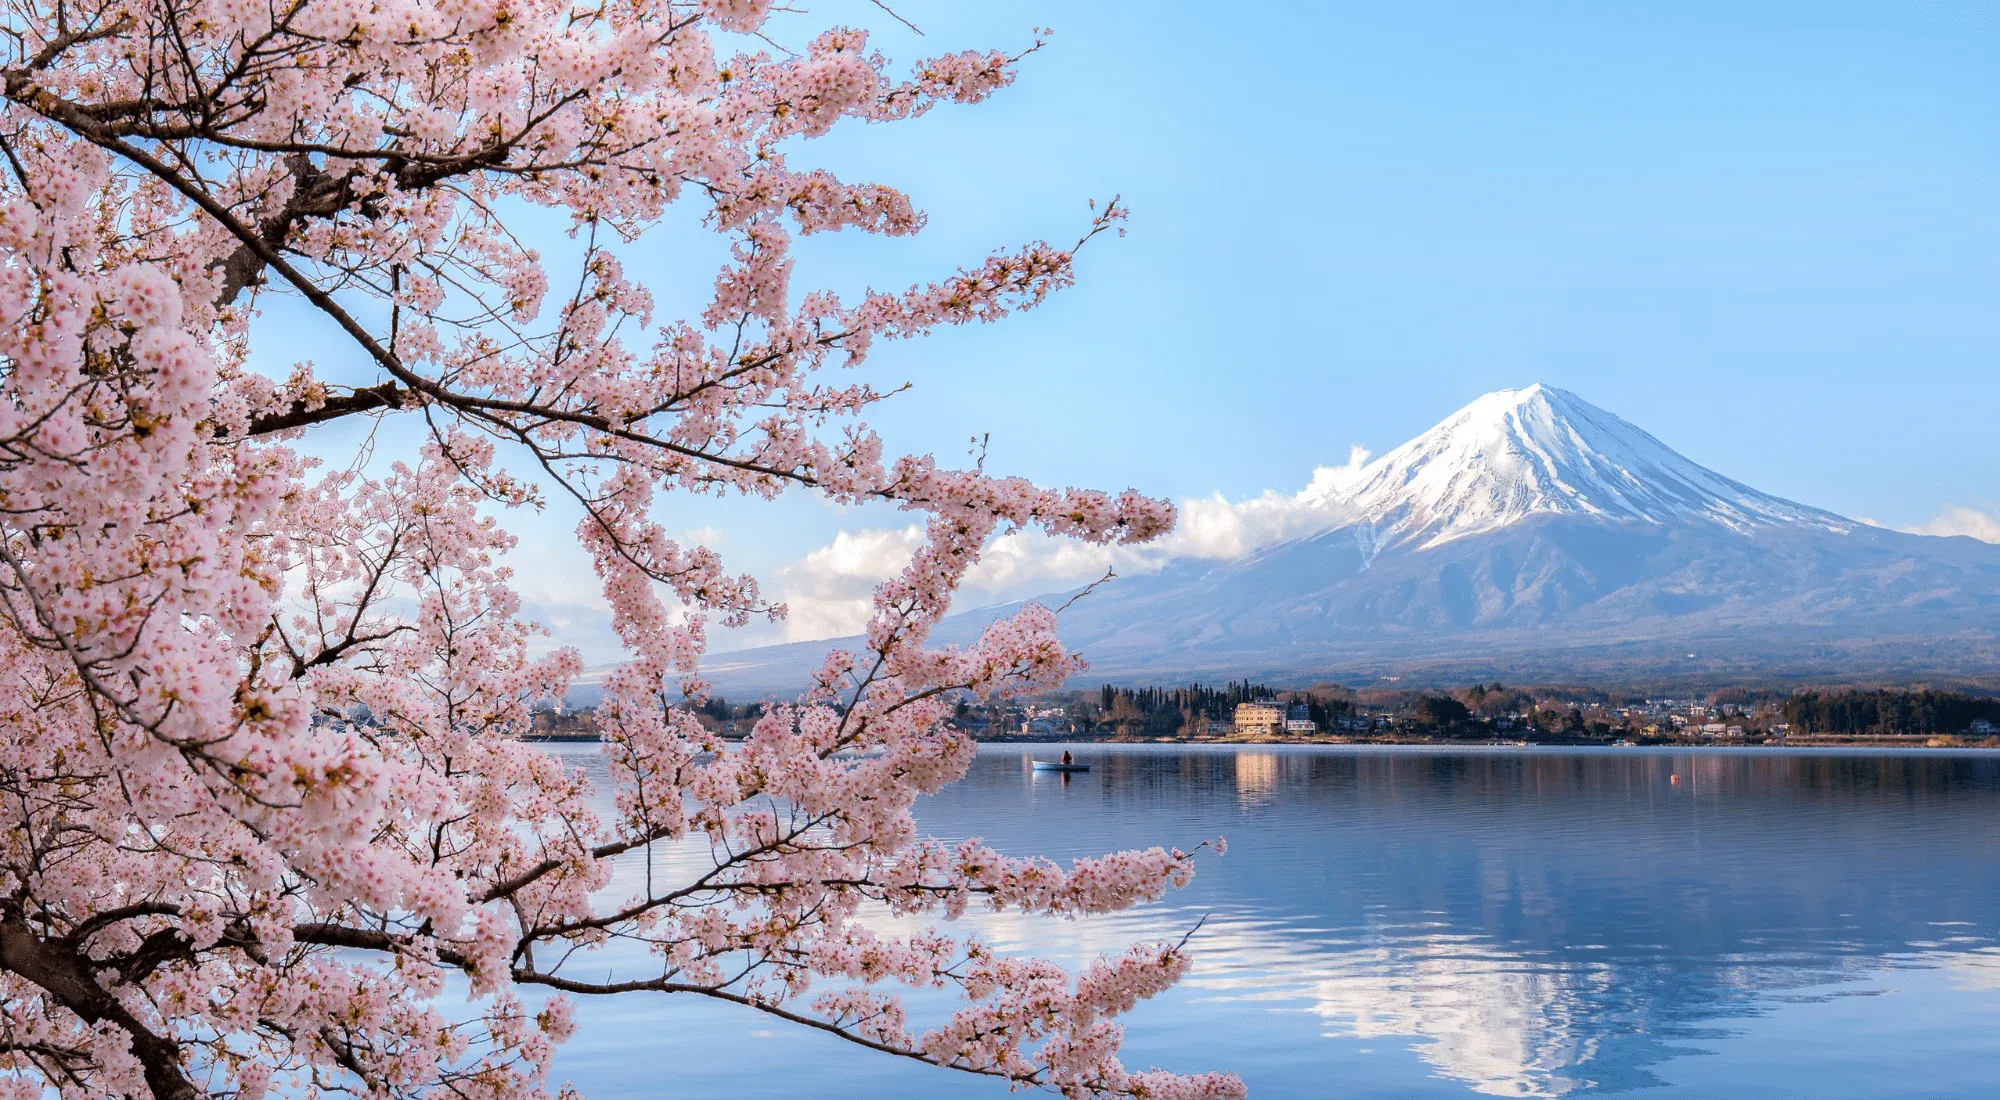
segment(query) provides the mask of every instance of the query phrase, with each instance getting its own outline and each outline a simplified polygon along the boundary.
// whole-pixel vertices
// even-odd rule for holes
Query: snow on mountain
[[[1636,426],[1564,390],[1538,384],[1481,396],[1425,433],[1368,464],[1346,484],[1324,486],[1319,491],[1372,529],[1376,548],[1412,543],[1426,548],[1544,515],[1577,515],[1661,525],[1702,522],[1740,531],[1762,525],[1802,525],[1839,532],[1853,527],[1841,517],[1760,492],[1692,462]]]
[[[1770,495],[1701,467],[1639,428],[1563,390],[1537,385],[1482,396],[1418,437],[1358,469],[1325,470],[1296,501],[1315,506],[1331,526],[1224,563],[1184,557],[1157,573],[1123,577],[1063,612],[1061,632],[1092,663],[1092,676],[1138,684],[1247,677],[1279,682],[1400,676],[1404,683],[1528,678],[1645,682],[1665,678],[1729,680],[1755,674],[1822,678],[1985,675],[2000,664],[2000,544],[1888,531]],[[732,695],[802,684],[826,642],[734,652],[706,671]],[[937,641],[968,641],[1007,606],[965,612],[939,624]],[[1068,604],[1070,592],[1042,597],[1047,606]]]

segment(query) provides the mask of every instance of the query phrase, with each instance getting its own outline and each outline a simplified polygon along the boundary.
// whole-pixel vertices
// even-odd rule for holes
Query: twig
[[[1074,594],[1054,611],[1058,616],[1077,601],[1091,594],[1097,587],[1114,579],[1117,575],[1113,569],[1108,569],[1102,577],[1086,586]]]
[[[915,24],[897,12],[884,0],[872,0],[875,6],[901,23],[917,35],[921,36],[925,33]]]
[[[1175,945],[1174,950],[1177,952],[1184,948],[1212,914],[1212,912],[1203,914]]]

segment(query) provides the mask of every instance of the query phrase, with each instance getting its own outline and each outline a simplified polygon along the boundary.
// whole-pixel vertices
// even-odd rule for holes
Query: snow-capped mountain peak
[[[1404,678],[1404,687],[1487,682],[1649,682],[1677,676],[1712,681],[1767,675],[1810,679],[1981,675],[2000,665],[2000,545],[1889,531],[1771,496],[1701,467],[1624,420],[1564,391],[1540,385],[1483,396],[1406,445],[1376,459],[1320,468],[1303,493],[1257,501],[1261,521],[1315,528],[1220,564],[1204,554],[1125,578],[1084,600],[1074,590],[1042,596],[1045,606],[1063,606],[1063,640],[1089,654],[1094,682],[1154,684],[1249,677],[1303,683]],[[730,654],[730,668],[707,671],[732,696],[804,685],[825,654],[817,644]],[[980,636],[1002,609],[987,608],[946,618],[935,639],[965,643]]]
[[[1426,547],[1548,515],[1574,515],[1661,525],[1692,522],[1718,524],[1738,531],[1765,525],[1803,525],[1842,532],[1853,526],[1841,517],[1760,492],[1692,462],[1641,429],[1567,391],[1539,384],[1497,392],[1478,398],[1420,436],[1369,463],[1334,492],[1357,523],[1372,526],[1377,547],[1414,541]]]

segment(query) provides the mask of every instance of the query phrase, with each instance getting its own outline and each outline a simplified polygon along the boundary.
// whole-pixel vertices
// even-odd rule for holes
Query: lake
[[[1196,883],[1141,911],[1066,923],[977,914],[960,923],[1008,947],[1076,964],[1132,941],[1178,937],[1201,920],[1190,978],[1127,1017],[1127,1065],[1240,1072],[1254,1097],[1576,1097],[1644,1091],[1646,1097],[1991,1098],[2000,1075],[2000,754],[1970,751],[1294,748],[1286,747],[1070,746],[1093,771],[1065,778],[1029,770],[1062,746],[986,746],[965,781],[922,803],[919,816],[935,836],[982,836],[1001,849],[1061,857],[1227,836],[1228,855],[1203,859]],[[559,1057],[556,1071],[595,1100],[642,1097],[1003,1098],[1005,1086],[858,1050],[731,1006],[651,996],[580,1004],[580,1032]],[[550,747],[601,774],[594,744]]]

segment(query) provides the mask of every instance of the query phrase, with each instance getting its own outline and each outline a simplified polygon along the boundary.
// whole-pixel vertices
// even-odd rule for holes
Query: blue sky
[[[935,46],[1018,41],[1037,22],[1058,32],[999,102],[829,141],[828,162],[869,170],[910,188],[934,219],[925,245],[861,251],[941,261],[1034,234],[1059,238],[1079,221],[1084,197],[1122,193],[1134,211],[1129,237],[1090,250],[1077,288],[1041,311],[983,331],[958,331],[883,361],[920,384],[882,423],[913,447],[957,448],[970,430],[993,430],[997,463],[1047,480],[1129,484],[1179,496],[1292,487],[1355,443],[1386,450],[1480,393],[1539,380],[1566,387],[1639,423],[1694,458],[1771,491],[1901,524],[2000,493],[2000,4],[1659,5],[1650,17],[1633,5],[1251,4],[903,4]],[[851,261],[844,242],[826,250],[830,268]]]
[[[2000,487],[2000,5],[1977,2],[1712,4],[989,2],[895,0],[924,38],[887,21],[865,0],[815,4],[807,22],[847,19],[880,28],[875,43],[900,60],[964,47],[1021,47],[1041,25],[1056,33],[998,99],[904,124],[848,127],[795,153],[796,160],[904,187],[932,219],[918,239],[814,238],[803,246],[796,287],[901,286],[1032,238],[1068,241],[1086,222],[1086,199],[1122,195],[1132,211],[1128,237],[1095,241],[1080,260],[1081,283],[1030,314],[879,351],[873,377],[915,384],[875,417],[893,448],[963,454],[969,436],[991,432],[989,467],[1051,483],[1128,487],[1181,499],[1294,492],[1357,444],[1381,453],[1483,392],[1541,381],[1569,389],[1637,423],[1693,459],[1769,492],[1896,526],[1920,525],[1955,506],[1994,511]],[[688,502],[670,505],[741,567],[780,571],[837,533],[904,522],[796,500],[774,506]],[[627,252],[667,308],[696,309],[721,257],[712,236],[670,225]],[[557,513],[535,527],[529,551],[557,561],[574,521]]]

